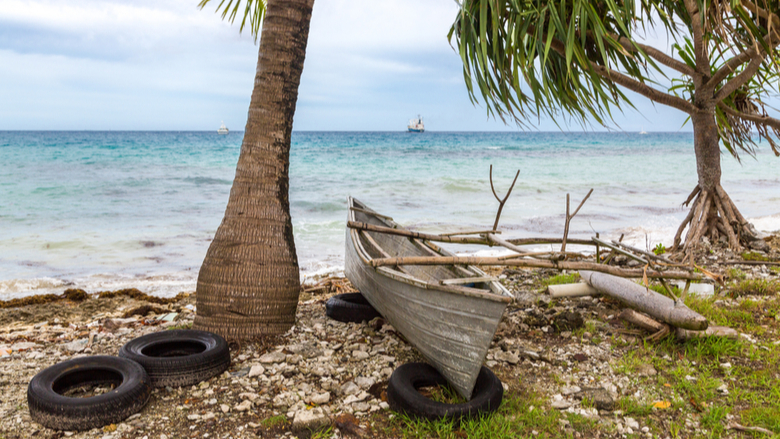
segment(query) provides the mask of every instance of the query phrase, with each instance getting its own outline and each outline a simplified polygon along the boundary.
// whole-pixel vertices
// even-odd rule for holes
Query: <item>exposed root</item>
[[[747,247],[760,249],[766,245],[758,236],[752,225],[745,219],[720,185],[709,191],[697,186],[683,204],[687,205],[693,200],[690,211],[678,229],[674,238],[672,251],[682,250],[683,253],[688,254],[701,243],[703,238],[707,237],[711,243],[723,239],[733,251],[741,251],[743,247]],[[681,245],[682,234],[687,229],[685,240]]]

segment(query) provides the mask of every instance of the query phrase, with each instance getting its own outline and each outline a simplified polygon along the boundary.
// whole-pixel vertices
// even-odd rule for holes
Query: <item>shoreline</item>
[[[747,402],[740,374],[764,371],[760,357],[780,355],[780,320],[768,315],[760,320],[762,327],[741,319],[731,323],[743,336],[727,343],[729,350],[714,357],[692,356],[700,342],[663,341],[648,345],[637,331],[626,327],[617,317],[622,307],[614,301],[591,297],[551,300],[543,291],[545,284],[565,273],[554,270],[505,269],[500,280],[520,299],[507,309],[486,358],[486,365],[498,375],[505,387],[504,406],[494,417],[511,423],[523,413],[532,413],[538,421],[525,420],[511,427],[519,437],[541,432],[540,437],[598,433],[603,437],[619,438],[628,433],[644,437],[663,435],[682,412],[684,422],[678,426],[681,436],[693,435],[704,428],[725,433],[732,422],[756,426],[748,414],[767,405],[760,402]],[[396,366],[423,359],[388,324],[381,321],[345,324],[326,318],[324,303],[331,295],[353,291],[343,278],[301,293],[295,325],[285,336],[231,345],[232,364],[227,372],[193,387],[155,389],[150,403],[139,413],[118,424],[66,436],[76,439],[99,437],[105,439],[179,438],[209,433],[210,437],[310,437],[309,427],[330,429],[323,437],[399,437],[402,431],[425,431],[388,410],[385,393],[387,380]],[[0,366],[5,397],[0,403],[0,429],[8,439],[58,435],[30,420],[26,405],[26,385],[35,373],[51,364],[81,355],[115,354],[122,344],[147,332],[190,327],[195,310],[194,294],[186,294],[167,300],[130,293],[96,296],[72,295],[70,300],[0,310]],[[714,253],[702,256],[707,266],[729,274],[727,286],[711,298],[689,297],[690,305],[717,320],[752,307],[780,309],[780,271],[753,265],[724,265],[734,254],[717,248]],[[691,380],[717,380],[712,386],[727,389],[716,398],[700,400],[712,406],[730,404],[728,415],[713,421],[686,401],[692,389]],[[731,295],[743,282],[763,280],[777,283],[778,291],[769,296],[747,294]],[[675,410],[630,408],[651,406],[659,401],[670,401]],[[772,238],[773,257],[780,258],[780,234]],[[780,387],[780,377],[766,375],[766,385]],[[707,366],[701,371],[690,362]]]

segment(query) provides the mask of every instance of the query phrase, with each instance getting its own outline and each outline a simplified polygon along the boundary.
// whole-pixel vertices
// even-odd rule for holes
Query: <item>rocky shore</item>
[[[137,438],[142,439],[290,437],[400,437],[406,422],[389,410],[385,396],[386,382],[396,366],[422,359],[390,325],[380,319],[360,324],[337,322],[326,317],[324,303],[333,294],[349,291],[348,281],[335,279],[321,288],[302,294],[295,326],[282,337],[231,344],[232,365],[227,372],[193,387],[156,389],[143,411],[118,424],[84,432],[59,432],[45,428],[30,419],[26,398],[27,384],[37,372],[60,361],[86,355],[114,355],[127,340],[152,332],[191,326],[195,310],[194,295],[181,295],[173,303],[155,304],[131,296],[97,297],[0,309],[0,438]],[[687,400],[686,385],[704,379],[693,373],[677,377],[681,370],[698,370],[703,360],[686,355],[688,347],[669,339],[660,347],[649,347],[641,339],[648,335],[618,319],[622,304],[600,296],[552,300],[544,292],[545,285],[561,273],[555,270],[504,270],[500,279],[519,298],[507,310],[485,361],[504,383],[506,398],[539,400],[543,410],[556,412],[555,425],[527,430],[529,435],[584,437],[670,437],[673,425],[679,438],[717,432],[727,435],[742,434],[732,427],[746,423],[744,415],[752,403],[737,404],[711,425],[705,409],[695,410]],[[718,398],[741,392],[738,371],[771,366],[748,354],[767,352],[780,356],[777,340],[780,316],[765,310],[780,310],[778,291],[735,290],[751,279],[780,287],[778,272],[769,265],[740,265],[726,262],[740,257],[717,247],[703,257],[709,269],[732,277],[710,297],[694,297],[692,307],[706,309],[717,322],[737,309],[748,313],[735,329],[741,334],[731,350],[707,362],[707,384]],[[777,386],[780,378],[775,370],[774,379],[768,384]],[[777,247],[766,257],[778,259]],[[696,401],[693,405],[712,404],[718,401]]]

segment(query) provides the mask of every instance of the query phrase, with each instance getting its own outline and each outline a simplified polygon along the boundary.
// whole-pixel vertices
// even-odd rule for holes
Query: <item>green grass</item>
[[[580,275],[577,273],[572,273],[570,274],[561,274],[549,277],[543,280],[542,281],[542,285],[547,286],[551,285],[566,284],[577,283],[580,279]]]
[[[741,269],[737,268],[729,268],[727,271],[727,277],[732,280],[744,280],[748,277],[747,276]]]
[[[754,252],[743,252],[741,255],[742,259],[748,261],[771,261],[773,260],[761,254]]]
[[[287,422],[287,419],[285,415],[280,414],[280,415],[273,416],[262,420],[260,423],[263,426],[267,428],[272,428],[276,426],[281,425]]]
[[[333,434],[333,426],[331,425],[325,429],[314,432],[310,437],[310,439],[325,439],[330,438]]]
[[[768,296],[777,294],[780,289],[780,281],[764,279],[747,279],[736,283],[730,290],[731,297],[737,297],[747,295]]]
[[[526,438],[549,438],[572,437],[562,431],[560,420],[564,419],[563,413],[546,407],[545,398],[532,393],[505,392],[501,407],[495,412],[485,416],[468,419],[459,422],[451,420],[439,420],[435,421],[417,420],[400,413],[392,419],[386,433],[392,437],[456,439],[460,438],[479,439]],[[590,422],[579,416],[568,418],[575,430],[584,432],[593,427]]]

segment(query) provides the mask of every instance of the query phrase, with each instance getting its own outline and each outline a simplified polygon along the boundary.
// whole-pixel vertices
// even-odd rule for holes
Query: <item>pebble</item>
[[[641,377],[654,376],[658,373],[656,370],[651,364],[643,363],[636,366],[636,375]]]
[[[89,341],[86,337],[82,339],[79,339],[63,345],[63,348],[71,352],[80,352],[84,351],[87,347]]]
[[[278,351],[274,351],[276,352],[271,352],[264,355],[259,358],[259,362],[265,364],[276,363],[280,363],[286,360],[287,355]]]
[[[330,400],[330,392],[323,392],[325,393],[316,394],[310,397],[309,400],[310,403],[320,405],[328,403]]]
[[[295,413],[292,424],[293,431],[302,431],[306,430],[311,431],[315,431],[330,425],[330,418],[320,407],[309,410],[300,410]]]
[[[256,365],[252,365],[247,375],[247,377],[255,377],[264,374],[265,370],[263,366],[259,364],[254,364]]]
[[[252,406],[252,401],[250,400],[245,400],[235,406],[234,409],[239,412],[241,412],[249,410]]]

